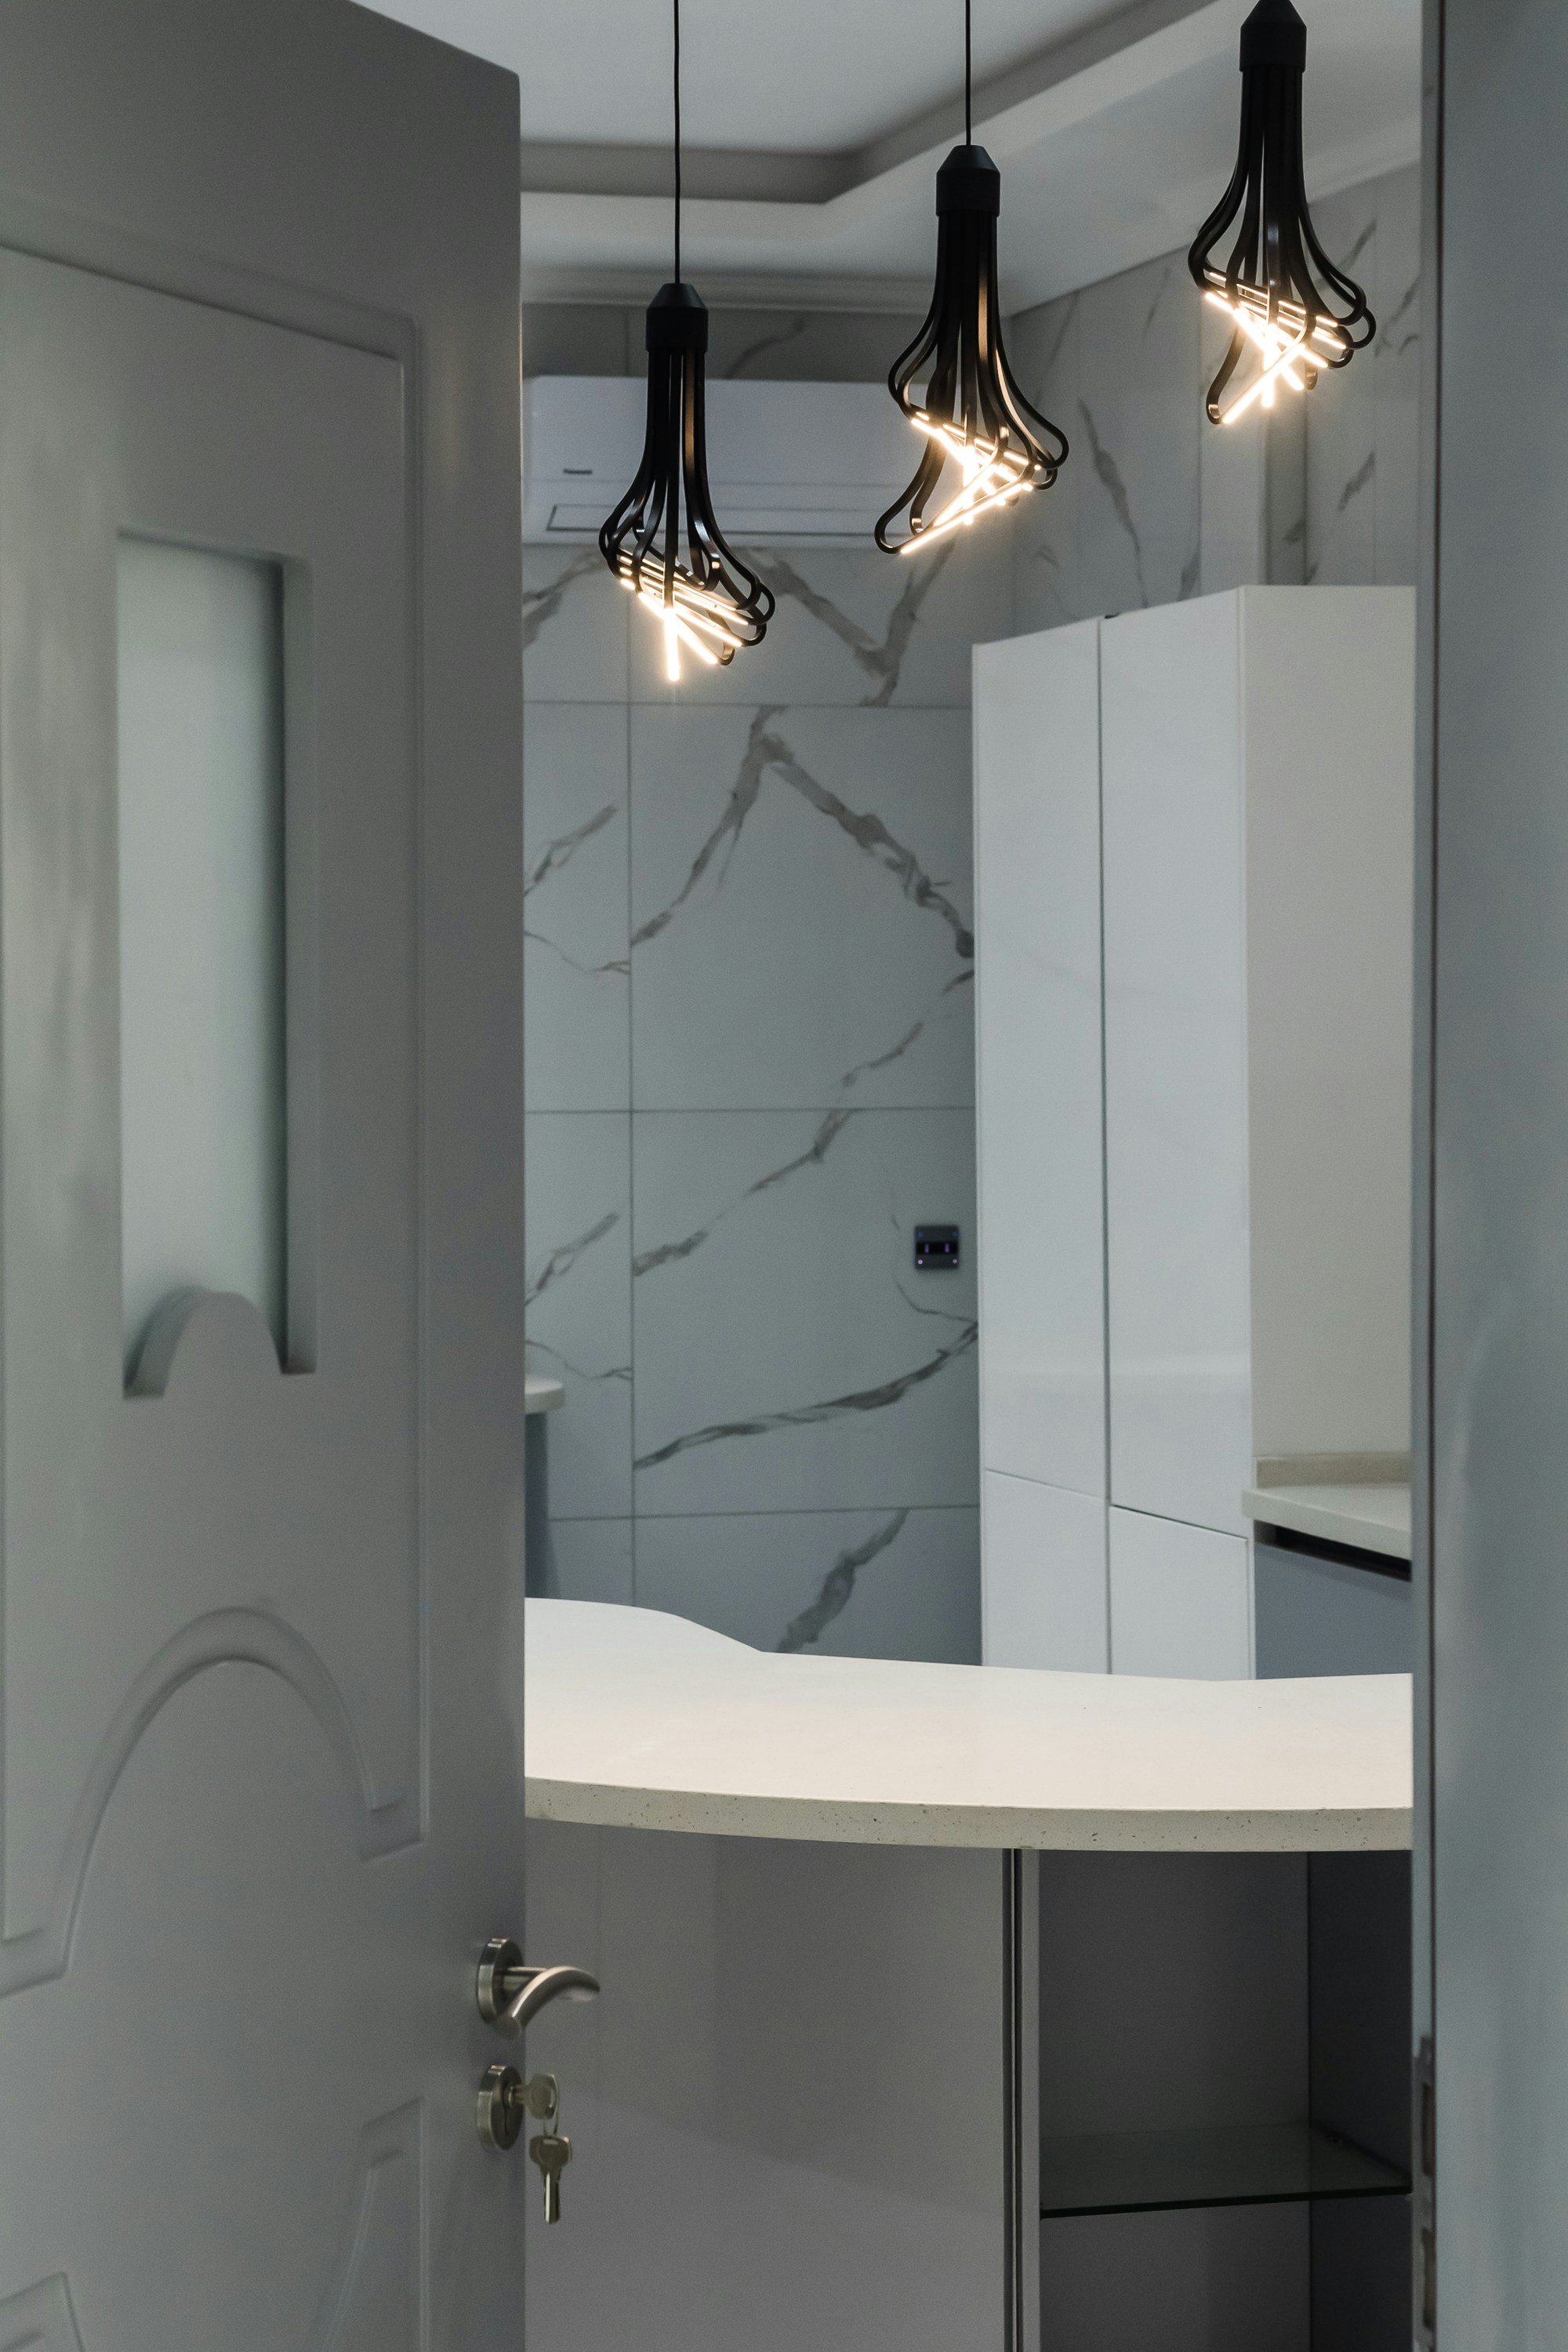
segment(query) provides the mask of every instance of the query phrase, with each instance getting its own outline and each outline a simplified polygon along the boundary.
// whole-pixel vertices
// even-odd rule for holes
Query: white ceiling
[[[953,0],[682,0],[683,102],[687,152],[686,271],[713,299],[923,306],[934,251],[933,166],[962,128],[963,7]],[[974,0],[975,131],[1005,170],[1001,249],[1005,306],[1011,311],[1185,244],[1223,185],[1234,158],[1239,91],[1236,41],[1245,0]],[[668,270],[669,14],[667,0],[377,0],[382,12],[510,68],[521,85],[525,289],[542,298],[640,299]],[[1420,0],[1298,0],[1310,29],[1304,121],[1310,192],[1319,196],[1415,159],[1420,129]]]
[[[690,145],[824,152],[857,146],[949,96],[963,81],[963,0],[682,0],[684,132]],[[670,8],[668,0],[376,0],[381,12],[509,68],[519,76],[524,139],[660,144],[670,138]],[[1125,10],[1126,0],[977,0],[974,9],[975,74],[987,76]]]

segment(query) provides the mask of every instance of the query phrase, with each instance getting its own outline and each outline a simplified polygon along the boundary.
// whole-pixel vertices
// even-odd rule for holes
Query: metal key
[[[571,2158],[572,2146],[570,2138],[555,2130],[550,2130],[534,2137],[529,2143],[529,2155],[541,2172],[543,2180],[545,2220],[548,2224],[553,2224],[561,2219],[560,2179],[563,2170]]]
[[[521,2101],[534,2120],[552,2126],[558,2116],[560,2103],[558,2079],[552,2074],[544,2073],[531,2076],[521,2087]]]

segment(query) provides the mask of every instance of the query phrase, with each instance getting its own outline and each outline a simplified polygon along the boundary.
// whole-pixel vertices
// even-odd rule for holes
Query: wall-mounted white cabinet
[[[1100,624],[1092,622],[976,649],[973,707],[976,793],[977,1056],[981,1104],[980,1308],[986,1367],[984,1462],[999,1472],[1088,1494],[1105,1495],[1106,1445],[1100,867]]]
[[[988,1467],[983,1470],[983,1519],[986,1544],[995,1557],[1012,1563],[1013,1573],[987,1580],[984,1597],[983,1654],[994,1663],[1038,1664],[1087,1672],[1105,1672],[1111,1662],[1110,1598],[1107,1584],[1107,1507],[1102,1494],[1087,1494]]]
[[[1046,1549],[1013,1531],[1045,1522],[991,1476],[1061,1489],[1108,1507],[1102,1564],[1113,1669],[1227,1674],[1248,1671],[1250,1612],[1241,1498],[1258,1465],[1396,1457],[1407,1449],[1415,599],[1398,589],[1249,589],[976,649],[974,681],[983,1431],[986,1654],[1000,1663],[1081,1664],[1056,1629],[1082,1621],[1083,1543]],[[1157,1561],[1191,1585],[1192,1609],[1164,1608]],[[1198,1567],[1194,1530],[1228,1539]]]

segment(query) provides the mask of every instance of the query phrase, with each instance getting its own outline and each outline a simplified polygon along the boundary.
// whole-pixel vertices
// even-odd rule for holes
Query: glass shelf
[[[1304,2124],[1045,2137],[1041,2146],[1040,2207],[1042,2218],[1164,2209],[1409,2194],[1409,2174],[1319,2127]]]

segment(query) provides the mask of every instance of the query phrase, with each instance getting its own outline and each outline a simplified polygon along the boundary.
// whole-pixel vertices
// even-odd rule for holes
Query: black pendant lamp
[[[705,357],[708,346],[708,313],[700,297],[680,276],[681,181],[679,0],[673,0],[675,224],[673,281],[661,287],[647,310],[647,401],[645,445],[636,478],[598,534],[601,551],[609,568],[662,625],[668,678],[679,681],[682,646],[706,666],[728,665],[738,650],[760,644],[774,608],[773,594],[725,542],[713,512],[708,479],[705,430]]]
[[[1313,228],[1304,186],[1301,127],[1307,27],[1290,0],[1258,0],[1241,30],[1242,110],[1238,156],[1231,183],[1190,249],[1189,267],[1196,284],[1233,320],[1235,333],[1207,395],[1206,413],[1214,424],[1232,424],[1257,404],[1272,408],[1279,387],[1309,392],[1323,369],[1343,367],[1372,341],[1376,327],[1363,289],[1329,259]],[[1256,361],[1251,374],[1227,404],[1225,396],[1245,355]],[[1212,256],[1239,219],[1236,241],[1222,264]]]
[[[1004,350],[997,282],[997,223],[1000,212],[1000,173],[984,149],[972,143],[971,0],[965,0],[965,142],[951,152],[937,175],[938,255],[933,299],[922,327],[890,371],[889,389],[928,445],[911,483],[875,527],[876,542],[885,551],[907,555],[1030,490],[1050,488],[1068,452],[1067,438],[1024,397],[1014,378]],[[950,465],[952,495],[933,515],[927,509]],[[900,537],[889,536],[900,517],[905,518]],[[924,377],[923,397],[912,388]]]

